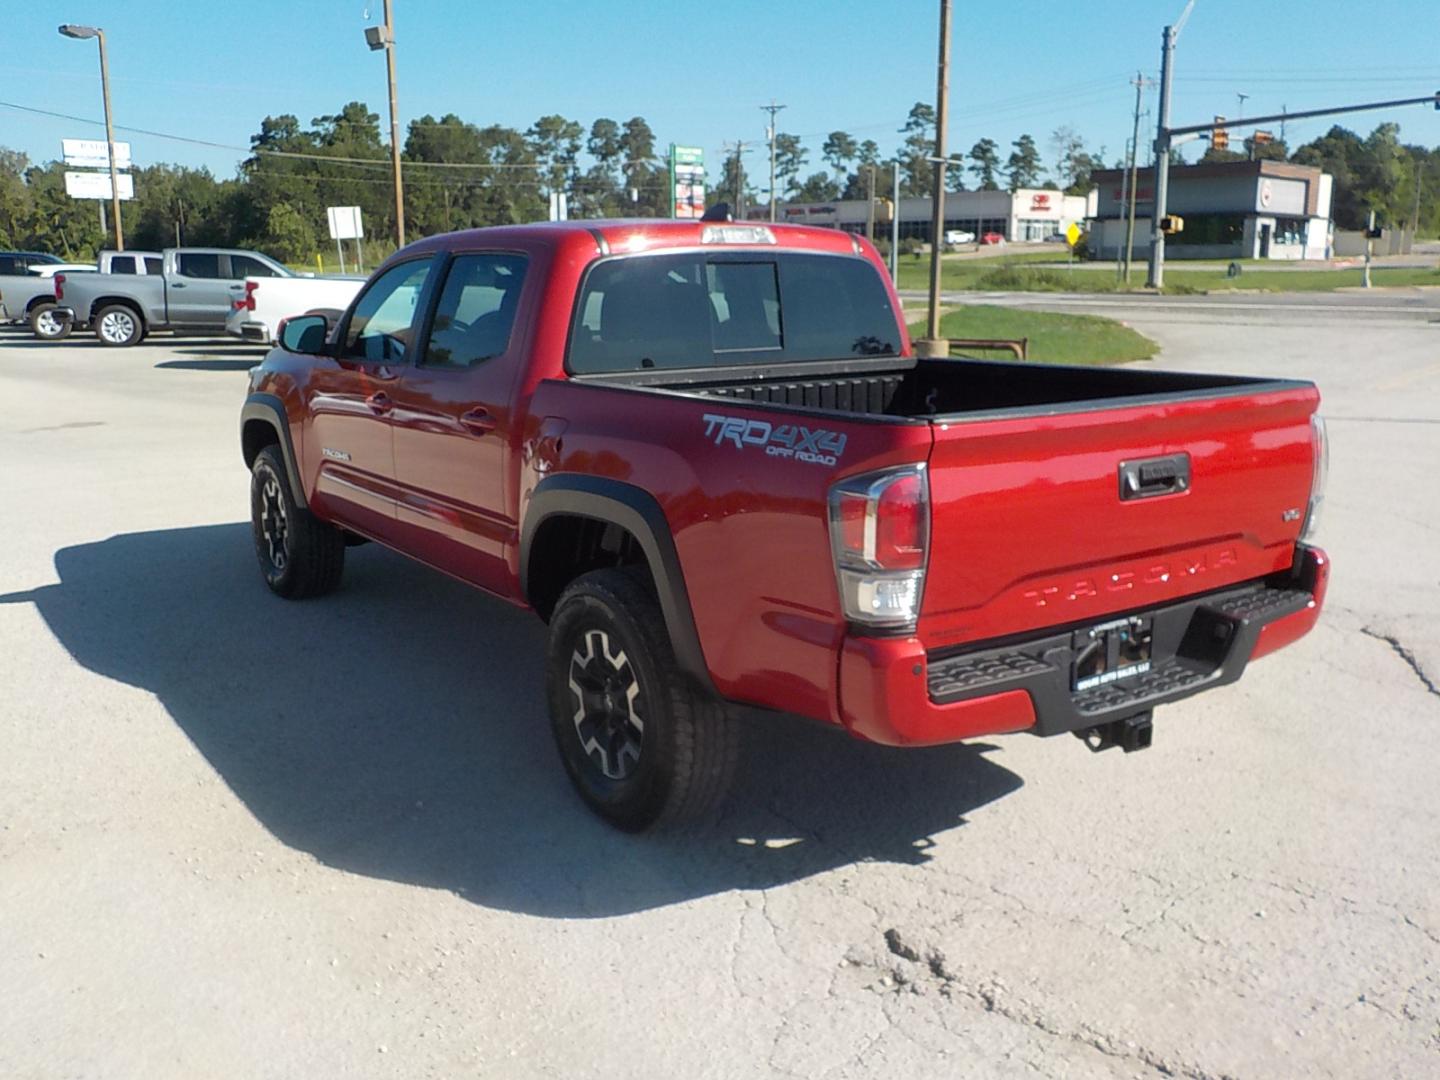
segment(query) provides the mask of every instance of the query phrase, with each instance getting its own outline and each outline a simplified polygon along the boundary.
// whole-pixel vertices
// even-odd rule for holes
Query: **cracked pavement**
[[[373,546],[353,550],[342,592],[324,601],[280,606],[259,585],[245,521],[248,489],[234,430],[245,369],[258,354],[229,344],[157,339],[132,350],[106,350],[80,339],[49,346],[0,330],[0,461],[7,544],[0,556],[0,628],[6,692],[0,699],[0,843],[0,1076],[429,1077],[1390,1077],[1440,1074],[1440,700],[1440,577],[1431,562],[1440,515],[1440,297],[1413,301],[1259,306],[1145,303],[1107,308],[1164,345],[1158,366],[1309,377],[1321,385],[1332,444],[1322,541],[1335,562],[1328,610],[1312,636],[1251,668],[1240,683],[1158,711],[1152,750],[1092,755],[1076,740],[1011,737],[920,752],[865,746],[805,724],[750,717],[735,797],[721,821],[683,836],[623,837],[589,819],[567,787],[542,717],[539,622]],[[1066,308],[1065,297],[997,299]]]

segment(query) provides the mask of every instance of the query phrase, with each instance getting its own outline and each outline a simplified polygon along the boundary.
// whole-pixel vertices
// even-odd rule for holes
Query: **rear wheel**
[[[57,315],[57,304],[48,302],[36,305],[31,311],[29,321],[34,336],[43,340],[62,340],[70,334],[72,327],[71,319]]]
[[[323,595],[338,587],[344,568],[345,536],[342,531],[322,521],[295,503],[282,456],[277,446],[271,445],[261,450],[251,469],[252,533],[257,557],[268,587],[278,595],[290,599],[299,599]]]
[[[629,570],[615,569],[585,573],[567,588],[552,615],[547,663],[547,687],[552,728],[564,766],[581,797],[595,812],[623,830],[638,831],[656,824],[673,824],[702,817],[722,800],[734,771],[736,744],[734,725],[721,704],[694,688],[678,670],[663,614],[646,576]]]
[[[142,319],[134,309],[121,303],[101,308],[95,319],[95,331],[102,344],[113,347],[123,347],[137,344],[144,338],[144,328]]]

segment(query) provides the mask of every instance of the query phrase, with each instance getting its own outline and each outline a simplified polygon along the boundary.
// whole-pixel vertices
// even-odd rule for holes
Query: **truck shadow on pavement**
[[[602,916],[639,911],[735,888],[764,888],[863,860],[921,863],[935,834],[964,823],[964,815],[1021,787],[1021,778],[983,756],[991,747],[970,745],[909,752],[866,745],[811,724],[771,717],[748,718],[731,806],[718,821],[681,834],[624,836],[593,818],[570,789],[551,742],[542,696],[543,625],[532,616],[373,545],[351,549],[342,590],[322,600],[291,604],[270,596],[259,580],[247,523],[128,534],[60,550],[55,559],[61,583],[0,597],[0,604],[33,603],[61,644],[89,671],[151,692],[253,815],[281,841],[343,871],[452,891],[478,904],[546,917]]]

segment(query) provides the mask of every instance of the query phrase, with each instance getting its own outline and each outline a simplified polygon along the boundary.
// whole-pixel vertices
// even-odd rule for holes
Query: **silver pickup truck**
[[[57,275],[55,316],[75,326],[92,328],[103,345],[126,346],[137,344],[151,331],[164,329],[197,333],[222,333],[236,302],[244,299],[244,280],[248,277],[293,278],[293,272],[267,256],[253,251],[211,248],[170,248],[161,253],[162,265],[160,274],[139,276],[108,274]]]
[[[109,273],[130,275],[161,274],[162,260],[159,252],[132,251],[103,251],[95,264],[57,262],[31,265],[24,272],[0,275],[0,320],[11,322],[28,322],[35,336],[45,340],[59,340],[69,335],[71,328],[69,321],[56,315],[55,284],[53,278],[58,274],[74,275],[84,273]]]

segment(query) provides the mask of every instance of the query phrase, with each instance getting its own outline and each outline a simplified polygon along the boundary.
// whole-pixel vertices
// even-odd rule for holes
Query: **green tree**
[[[317,249],[317,240],[315,232],[308,220],[295,208],[283,202],[270,207],[265,234],[261,237],[261,246],[273,257],[285,262],[295,264],[308,262]]]
[[[552,114],[538,119],[526,133],[526,138],[535,157],[542,167],[541,173],[547,192],[559,192],[565,190],[574,169],[580,149],[583,130],[580,124]]]
[[[775,136],[776,172],[779,191],[787,196],[797,188],[797,178],[805,163],[809,152],[804,148],[798,135],[780,133]]]
[[[825,202],[837,199],[840,194],[839,185],[829,173],[821,171],[811,174],[795,191],[795,200],[801,202]]]
[[[935,147],[935,111],[932,106],[923,102],[916,102],[911,108],[902,131],[905,135],[900,156],[902,166],[904,194],[919,196],[927,196],[931,194],[934,182],[932,164],[927,159],[933,155]]]
[[[1012,151],[1007,160],[1005,168],[1008,190],[1012,193],[1022,188],[1034,188],[1040,183],[1043,171],[1039,152],[1033,136],[1027,133],[1022,135],[1012,143]]]
[[[838,176],[843,177],[848,171],[849,162],[854,161],[859,151],[859,147],[853,137],[846,132],[838,130],[830,132],[822,146],[822,156]]]
[[[31,199],[23,177],[30,163],[25,154],[5,147],[0,147],[0,247],[15,248],[21,245],[20,237],[26,235],[31,214]]]
[[[971,161],[969,171],[978,178],[980,190],[991,191],[998,190],[996,179],[1000,164],[997,144],[989,138],[982,138],[973,145],[968,155]]]

